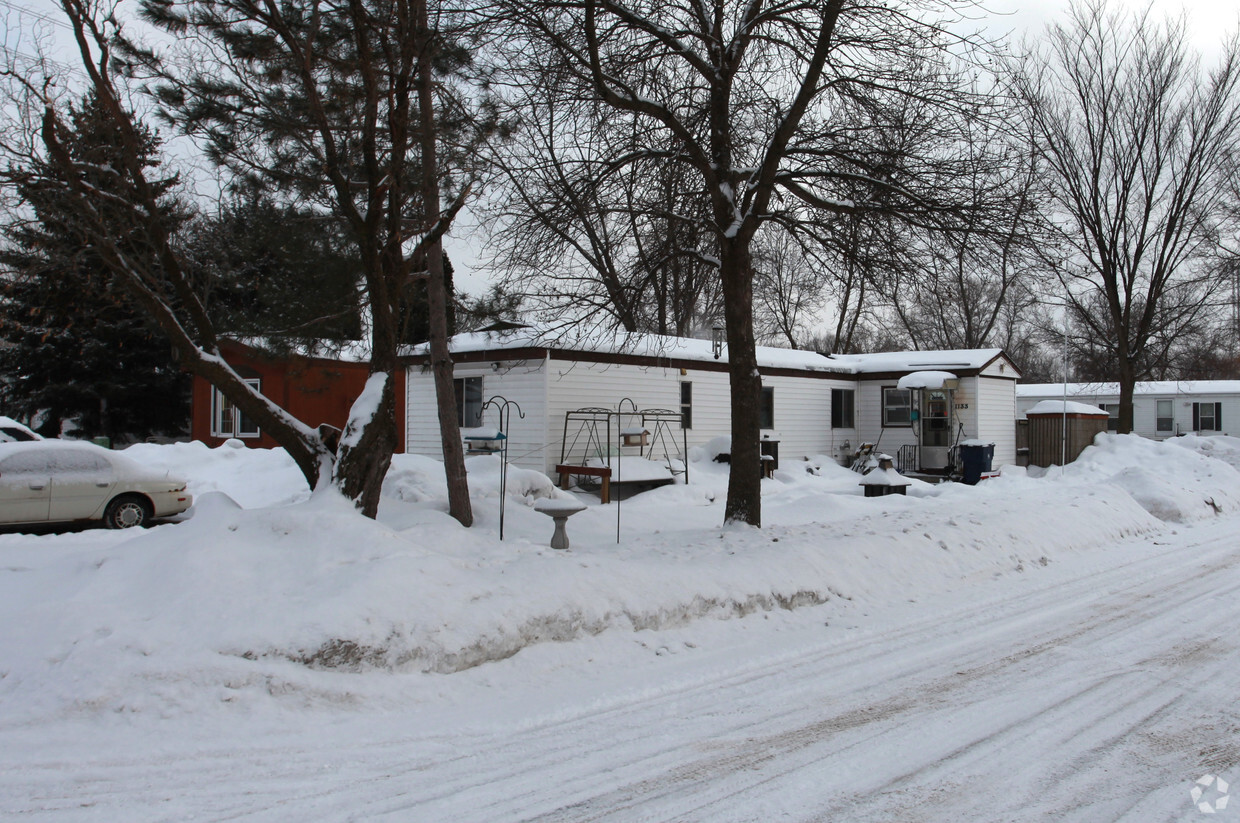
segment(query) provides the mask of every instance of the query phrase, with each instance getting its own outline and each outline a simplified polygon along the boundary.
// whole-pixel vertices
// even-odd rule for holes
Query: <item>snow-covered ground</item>
[[[1220,783],[1240,778],[1239,642],[1240,608],[1240,439],[1183,437],[1165,443],[1104,435],[1075,465],[1035,478],[1014,467],[977,487],[912,485],[908,497],[863,498],[857,476],[824,460],[784,466],[764,487],[764,528],[720,527],[727,469],[697,453],[687,485],[669,486],[605,507],[594,499],[568,522],[571,550],[550,550],[551,520],[533,505],[560,492],[541,474],[510,469],[503,543],[499,539],[499,465],[494,457],[469,462],[476,528],[464,530],[447,516],[441,467],[428,459],[399,455],[388,477],[378,522],[364,520],[331,494],[310,496],[283,453],[190,445],[132,447],[134,456],[192,478],[193,516],[136,534],[95,529],[59,534],[0,533],[0,817],[7,820],[737,820],[1188,820],[1202,816],[1189,790],[1227,819]]]

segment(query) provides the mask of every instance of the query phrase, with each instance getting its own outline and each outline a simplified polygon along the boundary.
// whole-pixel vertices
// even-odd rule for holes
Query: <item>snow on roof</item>
[[[882,372],[976,370],[984,367],[1002,354],[1002,350],[997,348],[983,349],[889,352],[865,354],[835,354],[828,356],[831,361],[851,367],[858,374]]]
[[[458,334],[450,342],[452,352],[457,353],[535,348],[706,361],[715,361],[712,342],[708,340],[622,332],[565,333],[531,325],[516,328]],[[1000,355],[1001,349],[895,352],[853,355],[823,355],[810,351],[758,346],[756,350],[759,367],[848,374],[945,369],[980,369]],[[404,355],[426,355],[428,346],[424,344],[401,350]],[[727,363],[726,344],[718,362]]]
[[[711,341],[658,335],[607,331],[575,334],[571,332],[553,331],[537,326],[525,326],[519,328],[459,334],[450,339],[452,353],[512,350],[526,348],[545,348],[562,351],[577,351],[715,362]],[[758,367],[852,374],[850,369],[815,352],[759,346],[757,350]],[[404,349],[401,354],[425,355],[428,347],[424,344]],[[727,363],[727,348],[726,344],[718,362]]]
[[[287,352],[304,357],[328,359],[354,363],[370,363],[370,345],[368,340],[331,340],[325,339],[303,340],[274,337],[249,337],[231,338],[235,342],[261,352],[275,354]]]
[[[910,373],[900,378],[896,386],[901,389],[942,389],[945,381],[958,379],[954,373],[943,371],[928,370],[930,371],[919,371]]]
[[[1240,380],[1195,380],[1191,381],[1143,381],[1135,384],[1134,395],[1205,395],[1240,394]],[[1111,382],[1067,383],[1067,395],[1079,397],[1118,397],[1120,393],[1119,384]],[[1016,397],[1033,399],[1042,398],[1053,399],[1057,397],[1062,399],[1065,393],[1064,383],[1044,383],[1040,384],[1016,384]]]
[[[1073,401],[1047,399],[1041,401],[1026,411],[1026,415],[1055,414],[1071,414],[1108,417],[1108,412],[1095,406]]]

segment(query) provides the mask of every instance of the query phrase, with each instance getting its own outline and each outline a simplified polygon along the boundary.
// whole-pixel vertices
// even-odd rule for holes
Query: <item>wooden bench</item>
[[[600,467],[565,465],[557,465],[555,469],[560,479],[560,488],[567,490],[569,486],[570,476],[577,475],[596,477],[601,478],[601,486],[600,497],[603,504],[610,504],[611,469],[607,467]]]

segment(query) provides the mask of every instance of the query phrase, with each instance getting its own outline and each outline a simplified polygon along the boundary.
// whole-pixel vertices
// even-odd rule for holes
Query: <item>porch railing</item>
[[[902,445],[897,452],[896,466],[896,470],[901,473],[919,471],[918,446],[914,444]]]

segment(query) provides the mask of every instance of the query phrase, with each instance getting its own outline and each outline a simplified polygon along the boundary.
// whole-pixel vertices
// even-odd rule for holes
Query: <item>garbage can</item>
[[[961,442],[958,447],[964,483],[975,486],[980,480],[983,473],[991,471],[995,444],[973,440]]]

